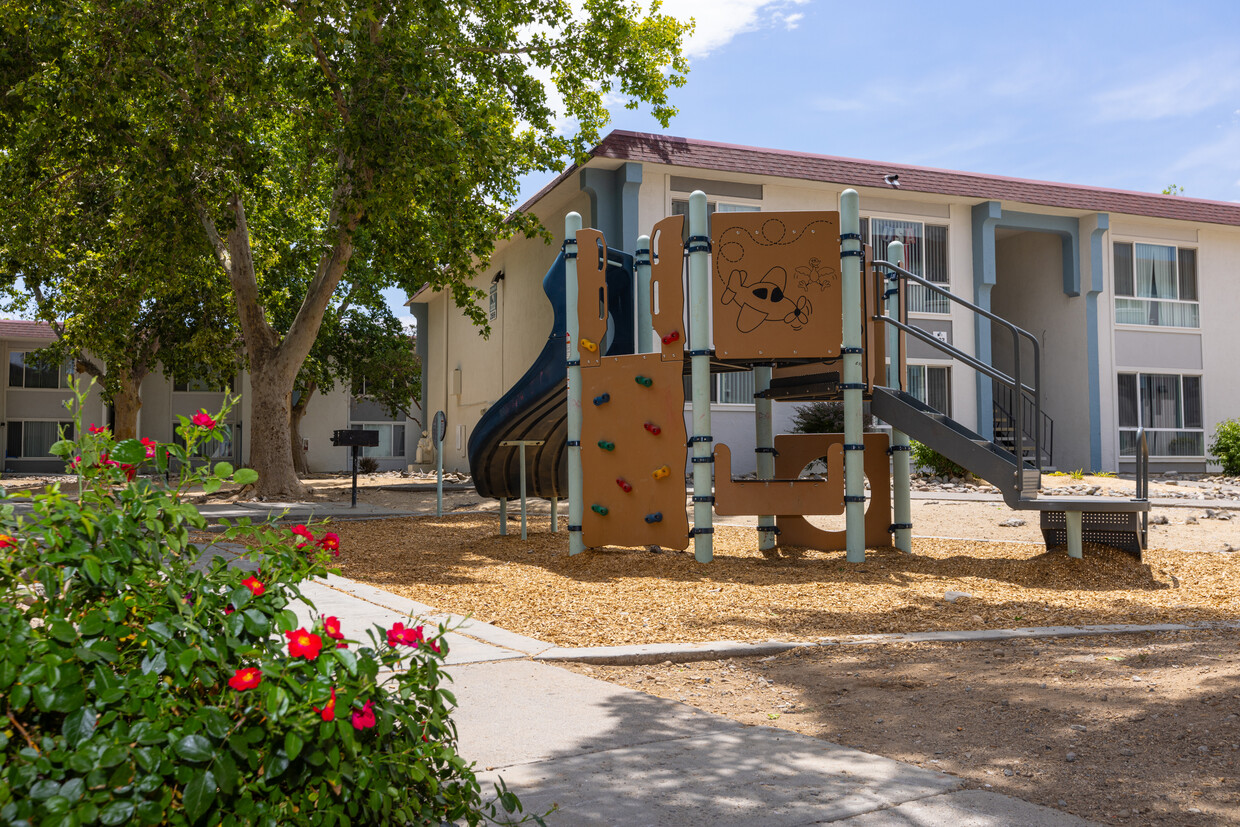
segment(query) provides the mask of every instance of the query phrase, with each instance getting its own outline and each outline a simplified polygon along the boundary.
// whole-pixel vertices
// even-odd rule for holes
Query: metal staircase
[[[1022,398],[1022,420],[1026,444],[1024,448],[1024,459],[1035,463],[1044,469],[1053,469],[1053,419],[1043,410],[1039,419],[1029,398]],[[995,443],[1012,452],[1016,451],[1014,404],[1014,395],[1011,388],[997,381],[992,381],[993,417],[993,434]],[[1040,447],[1040,456],[1035,456],[1035,436]],[[1040,427],[1040,431],[1035,435],[1034,427]]]
[[[871,413],[995,486],[1011,509],[1041,511],[1041,526],[1048,548],[1067,545],[1074,557],[1080,552],[1072,536],[1075,515],[1080,515],[1080,542],[1100,543],[1120,548],[1140,558],[1147,540],[1148,496],[1148,452],[1143,432],[1138,440],[1137,496],[1132,499],[1092,497],[1053,497],[1040,495],[1042,461],[1049,458],[1049,445],[1044,451],[1040,383],[1040,347],[1034,336],[996,315],[958,297],[939,286],[887,261],[875,261],[872,266],[887,271],[887,279],[899,293],[900,318],[877,314],[872,319],[894,327],[991,378],[1010,402],[1010,430],[996,438],[1006,437],[1006,445],[987,439],[925,404],[902,389],[874,386],[871,401]],[[904,298],[906,283],[914,283],[966,308],[1011,335],[1014,368],[1012,376],[939,339],[908,321]],[[1022,341],[1032,346],[1032,366],[1022,365],[1021,354]]]

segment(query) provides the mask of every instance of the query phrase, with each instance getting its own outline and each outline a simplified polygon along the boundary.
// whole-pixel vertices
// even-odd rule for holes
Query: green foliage
[[[1078,481],[1083,480],[1084,474],[1084,469],[1077,469],[1069,472],[1069,477],[1073,480]]]
[[[968,470],[950,460],[928,446],[911,439],[910,443],[913,463],[914,467],[929,469],[935,476],[964,477],[969,475]]]
[[[844,428],[844,419],[843,404],[839,402],[814,401],[803,405],[794,406],[792,421],[792,429],[794,433],[842,433]]]
[[[1240,475],[1240,419],[1233,418],[1219,423],[1215,429],[1208,447],[1209,454],[1222,466],[1223,473],[1232,476]]]
[[[359,472],[369,474],[377,472],[379,467],[378,460],[373,457],[361,457],[358,461],[358,468]]]
[[[56,483],[34,497],[29,511],[20,514],[7,496],[0,503],[0,691],[7,720],[0,727],[0,824],[468,824],[521,811],[518,800],[504,788],[496,804],[482,805],[478,781],[455,749],[456,733],[448,714],[453,697],[440,687],[445,650],[444,628],[374,630],[367,645],[341,639],[336,618],[321,618],[304,630],[292,610],[304,578],[323,574],[336,538],[301,526],[291,532],[271,523],[227,525],[219,539],[244,542],[263,560],[257,576],[229,567],[219,558],[201,567],[202,551],[190,542],[190,531],[204,528],[205,520],[182,496],[192,485],[215,491],[226,481],[251,482],[255,472],[223,463],[194,469],[188,459],[204,441],[219,438],[213,424],[227,412],[180,422],[185,446],[114,440],[104,429],[74,431],[82,436],[53,446],[79,475],[79,496],[70,498]],[[145,468],[165,472],[171,461],[180,466],[177,482],[170,488],[131,472]]]

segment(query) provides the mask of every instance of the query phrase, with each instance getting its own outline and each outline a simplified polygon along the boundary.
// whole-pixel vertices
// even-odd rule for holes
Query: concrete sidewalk
[[[365,639],[364,628],[385,627],[412,615],[458,628],[448,634],[450,688],[459,702],[453,717],[459,730],[461,755],[474,762],[485,791],[501,776],[530,813],[559,808],[547,821],[553,825],[801,825],[838,822],[856,827],[905,827],[950,824],[954,827],[1082,825],[1089,823],[1068,814],[990,792],[964,789],[956,778],[779,729],[743,726],[729,719],[532,660],[533,656],[556,648],[550,644],[454,616],[434,613],[429,607],[370,586],[332,576],[303,589],[320,613],[339,616],[347,636]]]

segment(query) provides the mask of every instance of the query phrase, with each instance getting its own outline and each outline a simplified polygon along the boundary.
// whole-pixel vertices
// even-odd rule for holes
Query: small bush
[[[914,467],[929,469],[935,476],[964,477],[970,475],[967,470],[926,445],[913,440],[910,442]]]
[[[361,473],[370,474],[377,473],[379,466],[378,460],[373,457],[361,457],[358,461],[358,468]]]
[[[794,407],[792,419],[792,432],[797,433],[807,434],[816,433],[842,433],[844,429],[844,414],[842,402],[834,402],[816,401]]]
[[[81,429],[80,408],[85,392],[77,389],[77,440],[60,440],[52,448],[79,477],[73,498],[54,483],[19,513],[7,495],[0,498],[0,683],[5,724],[0,729],[0,824],[296,825],[477,823],[499,811],[481,802],[479,782],[455,748],[456,730],[448,715],[452,697],[440,688],[446,631],[418,626],[372,630],[368,644],[343,639],[337,617],[318,617],[305,629],[292,609],[304,578],[324,575],[339,538],[303,525],[290,530],[271,523],[226,525],[219,539],[241,542],[262,559],[256,574],[229,567],[222,558],[200,566],[202,552],[188,540],[206,521],[183,496],[191,486],[216,491],[227,481],[245,485],[257,479],[255,472],[230,466],[192,467],[188,460],[200,445],[223,438],[214,426],[225,414],[181,417],[182,446],[130,439],[116,442],[105,428]],[[171,463],[180,473],[169,487],[137,471],[166,472]],[[499,808],[520,812],[515,796],[500,788]]]
[[[1224,474],[1231,476],[1240,476],[1240,419],[1233,418],[1220,423],[1216,427],[1210,444],[1208,448],[1210,454],[1222,467]]]

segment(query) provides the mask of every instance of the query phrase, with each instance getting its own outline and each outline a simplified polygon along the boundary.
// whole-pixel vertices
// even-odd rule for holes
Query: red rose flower
[[[352,712],[351,721],[354,728],[359,731],[374,727],[376,724],[376,717],[373,711],[371,701],[366,701],[361,710]]]
[[[334,616],[327,616],[323,618],[325,633],[329,638],[335,640],[342,640],[344,636],[342,632],[340,622],[338,618]]]
[[[318,542],[319,547],[326,551],[332,552],[334,556],[339,556],[339,538],[337,534],[332,532],[327,532]]]
[[[406,628],[402,622],[397,622],[388,630],[387,637],[389,646],[395,647],[402,644],[417,647],[424,638],[423,627],[419,626],[415,627]]]
[[[263,595],[265,592],[265,585],[253,576],[251,576],[243,580],[241,584],[250,590],[255,597]]]
[[[0,548],[15,548],[17,547],[15,539],[11,536],[3,534],[0,534]]]
[[[142,438],[141,443],[145,448],[145,454],[147,459],[155,458],[156,450],[158,444],[156,441],[149,438]]]
[[[224,615],[227,616],[233,613],[236,609],[230,604],[224,608]]]
[[[234,676],[228,681],[230,687],[238,691],[244,691],[256,687],[262,681],[262,674],[259,668],[252,667],[236,669]]]
[[[329,701],[322,709],[313,706],[311,707],[315,712],[319,713],[323,721],[334,721],[336,704],[336,688],[332,687]]]
[[[195,426],[211,430],[216,426],[216,421],[208,414],[203,410],[197,413],[191,418],[191,423]]]
[[[110,431],[107,426],[98,426],[93,423],[88,427],[88,433],[97,435],[106,434]]]
[[[317,659],[322,646],[321,636],[311,633],[304,628],[300,628],[294,631],[284,632],[289,641],[288,652],[290,657],[304,657],[309,660]]]

